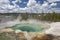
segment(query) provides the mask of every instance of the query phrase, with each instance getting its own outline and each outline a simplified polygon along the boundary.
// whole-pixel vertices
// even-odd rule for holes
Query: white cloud
[[[55,6],[58,4],[54,3],[49,4],[49,2],[44,1],[44,3],[42,4],[37,3],[35,0],[29,0],[27,4],[27,7],[23,8],[19,7],[20,6],[15,3],[19,2],[17,1],[22,2],[21,0],[16,0],[11,2],[15,5],[10,5],[10,4],[9,0],[1,0],[0,3],[0,12],[3,13],[10,13],[14,12],[19,13],[27,13],[25,12],[32,13],[41,13],[43,10],[44,13],[48,12],[48,8],[52,8],[50,7]],[[51,9],[50,11],[52,11]]]
[[[49,6],[48,3],[49,2],[44,2],[41,7],[44,8]]]
[[[27,4],[28,8],[30,6],[32,6],[36,4],[36,1],[34,0],[29,0],[29,2]]]
[[[49,3],[45,1],[44,2],[43,4],[39,4],[35,2],[36,3],[31,4],[31,2],[28,2],[32,5],[30,6],[29,4],[30,8],[29,8],[31,12],[36,13],[41,13],[43,10],[44,13],[48,12],[48,8],[52,8],[50,7],[58,5],[55,3],[51,3],[49,6]]]
[[[22,0],[16,0],[12,2],[15,2],[13,3],[20,2],[21,4]]]
[[[9,0],[0,0],[0,3],[9,3]]]
[[[60,0],[46,0],[49,2],[53,2],[60,1]]]
[[[20,7],[15,3],[20,2],[21,3],[23,1],[19,0],[16,0],[11,2],[15,5],[13,6]]]
[[[51,6],[56,6],[58,4],[56,3],[52,3]]]

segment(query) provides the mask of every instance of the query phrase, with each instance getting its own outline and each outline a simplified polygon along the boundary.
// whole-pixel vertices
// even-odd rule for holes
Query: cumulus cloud
[[[12,1],[13,5],[17,7],[20,7],[16,4],[17,2],[22,3],[22,0],[14,0],[16,1]]]
[[[49,2],[53,2],[60,1],[60,0],[46,0]]]
[[[56,6],[58,4],[56,3],[52,3],[51,6]]]
[[[3,13],[27,13],[25,12],[30,13],[41,13],[43,11],[45,13],[47,13],[49,8],[53,7],[51,6],[56,6],[57,4],[58,3],[54,3],[54,2],[50,4],[49,3],[49,2],[44,1],[44,3],[42,4],[36,2],[36,0],[29,0],[26,7],[24,8],[18,7],[20,6],[15,3],[20,2],[21,4],[22,0],[18,0],[12,1],[13,5],[10,5],[10,1],[8,0],[0,0],[0,12]]]
[[[35,0],[29,0],[29,3],[28,1],[27,6],[33,6],[37,3],[36,2]]]

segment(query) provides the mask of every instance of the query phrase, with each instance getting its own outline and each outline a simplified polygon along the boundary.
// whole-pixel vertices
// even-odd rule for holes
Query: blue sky
[[[22,2],[21,3],[17,2],[16,4],[23,8],[27,6],[27,2],[30,0],[21,0]],[[44,1],[48,1],[46,0],[36,0],[37,3],[40,2],[40,4],[43,4]],[[14,1],[14,0],[10,0],[10,3],[13,5],[12,1]],[[26,2],[25,4],[23,3]]]
[[[18,2],[16,4],[23,8],[27,6],[26,5],[29,0],[22,0],[21,4],[18,0]],[[14,1],[14,0],[10,0],[10,3],[13,5],[12,1]],[[25,2],[27,3],[24,3]]]
[[[19,5],[19,6],[24,8],[25,6],[26,8],[27,3],[29,0],[20,0],[23,1],[21,3],[17,2],[16,4]],[[47,0],[36,0],[37,3],[40,2],[40,4],[44,4],[42,3],[45,1],[49,2]],[[58,4],[57,5],[56,7],[60,8],[60,1],[58,1],[54,2]],[[16,1],[14,0],[10,0],[10,3],[13,5],[12,1]],[[26,3],[24,3],[25,1]]]
[[[27,13],[25,12],[32,13],[41,13],[43,10],[43,13],[48,13],[48,12],[52,13],[54,11],[58,13],[60,13],[60,0],[1,0],[0,3],[0,12],[3,13]]]

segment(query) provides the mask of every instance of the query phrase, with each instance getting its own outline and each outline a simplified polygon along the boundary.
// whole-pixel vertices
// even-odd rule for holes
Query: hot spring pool
[[[37,24],[31,24],[28,23],[24,24],[17,24],[11,27],[13,30],[20,30],[30,32],[41,32],[45,30],[46,28],[47,30],[47,26],[45,26]]]

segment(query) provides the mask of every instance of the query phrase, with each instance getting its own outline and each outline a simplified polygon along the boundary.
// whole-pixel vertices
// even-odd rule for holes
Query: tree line
[[[54,12],[52,13],[38,13],[40,14],[34,13],[10,13],[0,14],[1,15],[5,15],[9,16],[10,15],[16,18],[20,15],[22,18],[22,20],[26,20],[30,18],[32,19],[36,19],[44,21],[52,21],[57,22],[55,21],[60,21],[60,13],[56,13]]]

